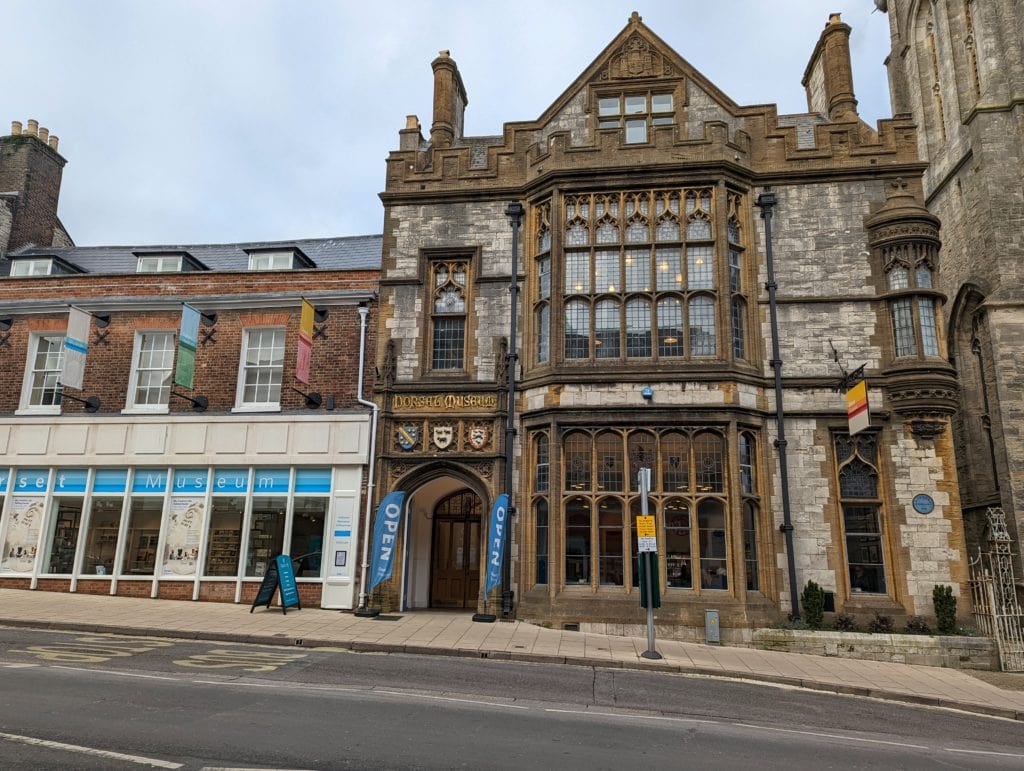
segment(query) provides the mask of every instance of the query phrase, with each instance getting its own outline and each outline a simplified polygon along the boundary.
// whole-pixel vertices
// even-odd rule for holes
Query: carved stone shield
[[[419,441],[419,426],[408,424],[399,426],[396,433],[397,442],[402,449],[407,451],[413,449]]]
[[[482,449],[488,442],[490,435],[490,430],[485,426],[473,426],[468,433],[468,443],[475,449]]]
[[[454,428],[450,425],[439,425],[433,427],[433,443],[439,449],[443,450],[448,448],[452,443],[454,439]]]

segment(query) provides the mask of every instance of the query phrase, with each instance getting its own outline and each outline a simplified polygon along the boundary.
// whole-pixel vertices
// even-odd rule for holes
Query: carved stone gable
[[[628,38],[617,53],[611,55],[607,67],[600,72],[597,80],[604,81],[623,79],[675,76],[676,70],[664,55],[653,46],[642,35],[635,33]]]

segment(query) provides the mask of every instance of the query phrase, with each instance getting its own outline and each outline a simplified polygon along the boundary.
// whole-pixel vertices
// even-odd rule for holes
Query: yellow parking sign
[[[655,516],[639,516],[636,518],[637,528],[638,551],[643,552],[657,552]]]

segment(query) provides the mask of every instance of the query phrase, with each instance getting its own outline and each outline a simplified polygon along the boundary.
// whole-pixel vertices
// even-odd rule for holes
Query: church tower
[[[939,287],[950,299],[948,338],[951,358],[961,382],[961,409],[955,425],[959,480],[969,544],[983,537],[986,507],[1002,506],[1020,551],[1024,522],[1024,397],[1020,384],[1024,368],[1024,80],[1024,19],[1020,0],[879,0],[875,3],[889,14],[892,48],[887,60],[894,115],[910,113],[918,127],[919,155],[930,164],[923,178],[926,206],[942,223],[942,257],[938,272]]]

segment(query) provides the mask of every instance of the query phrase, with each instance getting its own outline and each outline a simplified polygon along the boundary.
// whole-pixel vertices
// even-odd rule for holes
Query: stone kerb
[[[853,659],[965,669],[998,671],[1000,667],[995,642],[988,638],[957,636],[935,636],[904,634],[879,634],[851,632],[771,629],[758,629],[753,631],[751,646],[758,649],[811,654]]]

